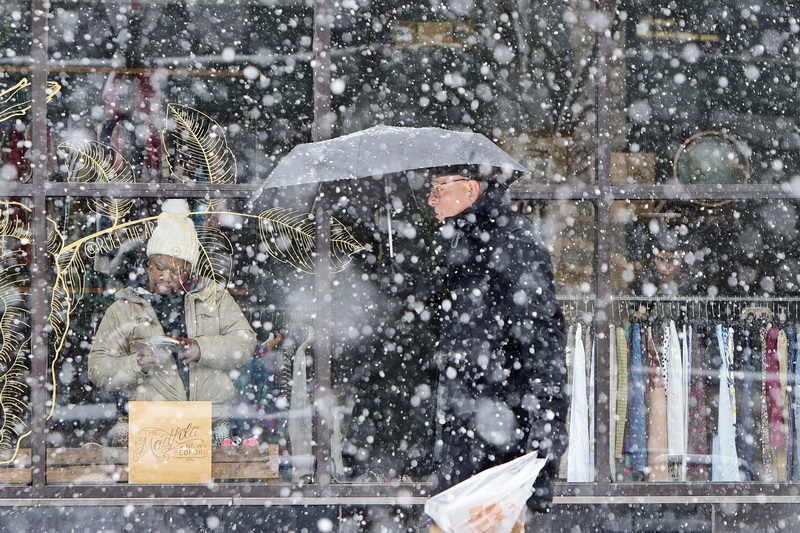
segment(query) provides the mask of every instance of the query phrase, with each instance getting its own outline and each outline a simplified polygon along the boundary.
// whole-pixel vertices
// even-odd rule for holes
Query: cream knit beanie
[[[199,256],[199,244],[193,221],[187,216],[190,211],[188,203],[185,199],[168,199],[162,203],[162,215],[159,219],[155,229],[147,244],[146,253],[148,257],[157,254],[175,257],[185,260],[194,266]]]

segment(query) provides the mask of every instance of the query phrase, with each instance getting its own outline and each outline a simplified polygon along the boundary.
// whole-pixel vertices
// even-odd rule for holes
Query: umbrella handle
[[[390,258],[394,258],[393,243],[393,229],[391,213],[391,205],[387,203],[386,205],[387,211],[388,236],[388,240],[389,248]]]

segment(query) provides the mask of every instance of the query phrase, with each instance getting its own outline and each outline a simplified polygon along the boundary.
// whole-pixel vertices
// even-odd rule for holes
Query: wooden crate
[[[123,483],[128,481],[128,449],[124,447],[113,448],[88,445],[81,448],[52,448],[47,450],[47,467],[46,478],[48,483]],[[238,482],[249,481],[274,482],[279,479],[279,452],[277,444],[266,444],[260,446],[214,447],[212,451],[212,478],[218,482]],[[0,465],[0,484],[23,484],[31,482],[30,472],[31,458],[29,449],[22,449],[17,455],[14,461],[6,465]],[[0,459],[7,460],[12,456],[6,452]]]

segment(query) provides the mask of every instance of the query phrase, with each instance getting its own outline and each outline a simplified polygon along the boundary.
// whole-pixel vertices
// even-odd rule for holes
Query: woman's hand
[[[196,362],[200,360],[201,356],[201,352],[200,347],[196,340],[179,337],[173,337],[180,342],[183,349],[178,354],[178,359],[184,364],[188,364],[191,362]]]
[[[130,345],[132,350],[136,351],[136,359],[142,373],[147,374],[152,367],[162,367],[162,362],[153,353],[153,352],[142,343],[134,341]]]

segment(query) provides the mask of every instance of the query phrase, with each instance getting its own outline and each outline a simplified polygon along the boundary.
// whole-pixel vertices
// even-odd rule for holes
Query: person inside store
[[[564,317],[556,298],[551,260],[531,221],[513,210],[504,182],[506,177],[499,172],[486,176],[476,167],[455,167],[430,170],[428,203],[440,224],[440,251],[445,284],[444,297],[438,309],[438,342],[435,355],[440,374],[436,457],[435,492],[442,491],[480,472],[533,451],[548,461],[535,482],[533,494],[527,502],[529,511],[521,516],[515,532],[527,522],[527,530],[547,531],[549,519],[548,513],[559,459],[567,447],[567,415],[569,400],[565,390],[566,370],[566,330]]]
[[[655,231],[650,232],[645,246],[649,252],[640,275],[629,285],[631,295],[656,299],[699,294],[703,292],[705,272],[698,266],[704,252],[693,245],[692,238],[685,226],[665,226],[656,226]]]
[[[234,391],[230,373],[246,364],[253,356],[257,338],[238,305],[227,291],[208,279],[194,275],[200,255],[200,246],[187,200],[169,199],[162,204],[162,214],[146,246],[146,275],[141,286],[130,286],[117,292],[114,303],[107,309],[98,327],[88,358],[88,370],[91,381],[100,388],[111,391],[126,391],[132,401],[212,401],[212,444],[219,445],[231,437],[227,403],[233,399]],[[167,343],[165,350],[155,349],[152,339],[168,336],[178,342]]]
[[[680,245],[680,240],[676,232],[667,230],[652,238],[652,248],[646,264],[641,274],[631,287],[632,293],[639,296],[654,296],[658,295],[673,296],[680,294],[685,284],[682,274],[684,263],[684,251]]]

